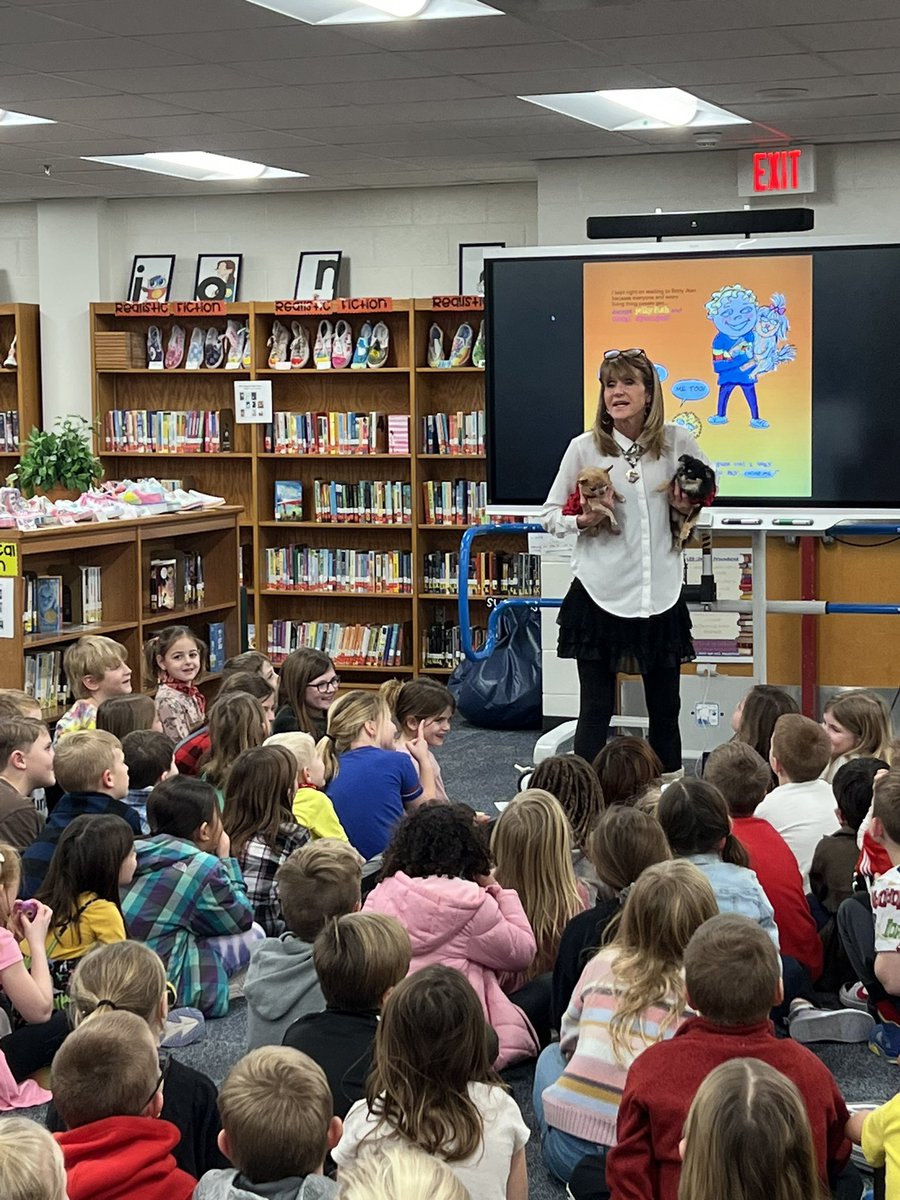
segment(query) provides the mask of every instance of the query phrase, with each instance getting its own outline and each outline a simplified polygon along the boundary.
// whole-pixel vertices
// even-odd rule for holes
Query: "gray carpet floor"
[[[450,738],[439,754],[444,781],[451,798],[471,804],[475,808],[496,817],[495,801],[509,800],[515,794],[518,777],[515,764],[529,764],[538,731],[499,732],[476,729],[457,716]],[[881,1103],[900,1091],[900,1069],[871,1054],[865,1045],[823,1044],[811,1047],[834,1074],[847,1102]],[[243,999],[234,1002],[229,1017],[208,1023],[205,1040],[176,1052],[178,1057],[220,1083],[233,1063],[243,1055],[246,1037],[246,1005]],[[566,1189],[551,1178],[542,1163],[538,1135],[534,1132],[527,1150],[530,1200],[560,1200]],[[528,1125],[535,1131],[531,1094],[533,1066],[525,1065],[506,1070],[505,1077]],[[41,1120],[43,1109],[34,1109],[20,1113]]]

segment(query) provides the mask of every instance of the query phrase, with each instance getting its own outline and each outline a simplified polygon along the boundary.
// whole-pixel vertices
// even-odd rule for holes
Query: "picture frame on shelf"
[[[309,251],[300,253],[293,299],[298,300],[332,300],[336,298],[341,265],[342,252],[338,250],[332,251]]]
[[[137,303],[149,301],[158,302],[167,302],[170,298],[176,255],[149,254],[151,255],[134,255],[128,287],[125,299],[130,302]]]
[[[195,300],[207,300],[231,303],[237,300],[238,291],[243,254],[229,252],[216,254],[198,254],[194,286],[192,295]]]
[[[506,248],[506,242],[491,242],[487,243],[462,243],[458,244],[459,262],[458,284],[460,295],[479,296],[484,296],[484,250],[491,248]]]

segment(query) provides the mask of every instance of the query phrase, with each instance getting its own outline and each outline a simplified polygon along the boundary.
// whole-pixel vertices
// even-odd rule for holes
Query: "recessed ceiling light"
[[[53,120],[10,110],[0,109],[0,126],[13,126],[52,123],[57,123]]]
[[[648,89],[621,89],[589,92],[520,96],[521,99],[606,130],[625,132],[685,127],[698,128],[750,122],[746,119],[676,88],[652,88]]]
[[[505,14],[481,0],[248,0],[248,2],[311,25],[326,25],[391,22],[409,20],[454,19]]]
[[[306,174],[227,156],[199,151],[186,151],[104,156],[84,156],[85,160],[202,182],[214,182],[234,180],[265,180],[288,178],[308,177]]]

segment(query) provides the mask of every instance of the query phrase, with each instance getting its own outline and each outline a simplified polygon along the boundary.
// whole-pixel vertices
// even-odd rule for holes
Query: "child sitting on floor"
[[[377,913],[354,912],[328,922],[314,942],[313,961],[325,1001],[325,1011],[304,1014],[288,1028],[282,1043],[307,1054],[324,1069],[333,1096],[335,1115],[343,1119],[352,1104],[364,1098],[366,1079],[371,1066],[372,1050],[382,1007],[391,990],[408,974],[411,952],[409,936],[397,920]]]
[[[531,773],[527,787],[545,790],[556,798],[565,813],[571,831],[573,868],[579,884],[587,889],[589,904],[596,904],[601,883],[587,850],[588,838],[605,808],[604,796],[597,775],[585,760],[573,754],[546,757]]]
[[[105,636],[85,635],[69,645],[64,654],[63,666],[69,691],[74,698],[74,703],[56,722],[54,733],[54,745],[66,734],[82,730],[93,730],[96,725],[97,709],[102,702],[111,697],[132,693],[132,670],[127,664],[127,649],[121,644]]]
[[[19,717],[5,718],[0,714],[0,839],[22,851],[34,841],[43,828],[44,818],[38,811],[32,796],[35,789],[51,787],[55,782],[53,763],[53,750],[47,726],[41,721]]]
[[[409,1200],[427,1196],[428,1200],[474,1200],[451,1169],[440,1160],[424,1153],[416,1148],[397,1143],[373,1149],[362,1155],[354,1165],[340,1170],[340,1200]]]
[[[222,1151],[233,1165],[233,1169],[209,1172],[199,1181],[194,1200],[248,1200],[249,1196],[278,1197],[293,1200],[321,1200],[338,1195],[338,1185],[323,1174],[325,1158],[341,1136],[341,1121],[333,1115],[331,1094],[324,1072],[307,1056],[287,1047],[264,1047],[248,1053],[231,1070],[221,1087],[218,1102],[223,1127],[219,1139]]]
[[[527,1200],[528,1186],[524,1147],[530,1135],[516,1104],[490,1065],[487,1030],[478,998],[467,980],[451,967],[433,966],[417,971],[400,983],[388,997],[376,1035],[374,1061],[365,1098],[348,1111],[342,1137],[332,1154],[340,1169],[380,1144],[404,1141],[444,1160],[477,1200]]]
[[[310,733],[298,731],[270,735],[263,745],[282,745],[291,752],[297,764],[296,789],[292,805],[293,816],[297,823],[308,828],[312,838],[334,838],[347,842],[347,836],[337,817],[331,800],[323,790],[325,783],[325,764]]]
[[[12,1117],[0,1121],[0,1194],[7,1200],[66,1200],[66,1174],[62,1153],[49,1132],[34,1121],[26,1118]]]
[[[328,920],[358,910],[360,906],[361,856],[346,842],[323,838],[305,845],[293,853],[279,869],[276,878],[286,931],[278,937],[266,939],[253,948],[244,991],[248,1006],[248,1049],[280,1044],[288,1027],[304,1014],[321,1012],[325,1003],[313,962],[313,943]]]
[[[147,641],[144,647],[146,674],[158,683],[155,698],[156,711],[164,733],[177,743],[184,738],[202,721],[206,706],[205,698],[195,683],[208,658],[207,646],[191,629],[183,625],[173,625],[165,628]]]
[[[397,733],[394,745],[397,750],[409,754],[418,770],[418,760],[410,745],[422,737],[427,748],[427,755],[434,781],[433,800],[444,802],[449,801],[439,764],[432,749],[442,747],[450,732],[452,719],[456,706],[455,700],[447,687],[434,679],[420,678],[404,682],[394,679],[382,684],[379,690],[390,707]]]
[[[123,754],[129,770],[129,789],[124,801],[138,813],[142,834],[150,833],[146,815],[146,805],[151,791],[157,784],[178,773],[173,757],[174,747],[172,740],[164,734],[151,730],[134,730],[124,735],[122,743]]]
[[[116,1200],[127,1195],[130,1200],[191,1200],[196,1180],[178,1167],[172,1154],[180,1136],[177,1128],[161,1118],[165,1071],[160,1069],[156,1043],[145,1021],[128,1011],[101,1011],[86,1019],[66,1040],[54,1060],[52,1082],[55,1105],[68,1131],[55,1135],[65,1160],[69,1200]]]

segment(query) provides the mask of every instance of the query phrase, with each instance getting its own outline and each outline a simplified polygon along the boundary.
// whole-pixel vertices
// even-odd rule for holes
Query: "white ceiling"
[[[556,0],[491,0],[506,16],[323,28],[307,26],[240,0],[0,0],[0,106],[54,119],[55,125],[0,128],[0,201],[69,197],[119,197],[248,191],[248,183],[204,185],[79,160],[80,156],[195,149],[230,154],[308,173],[310,177],[256,185],[270,192],[534,179],[539,160],[695,149],[689,131],[614,135],[535,108],[516,95],[620,87],[679,86],[750,119],[754,124],[723,128],[721,147],[900,139],[900,3],[896,0]],[[792,95],[772,96],[768,90],[803,89]]]

